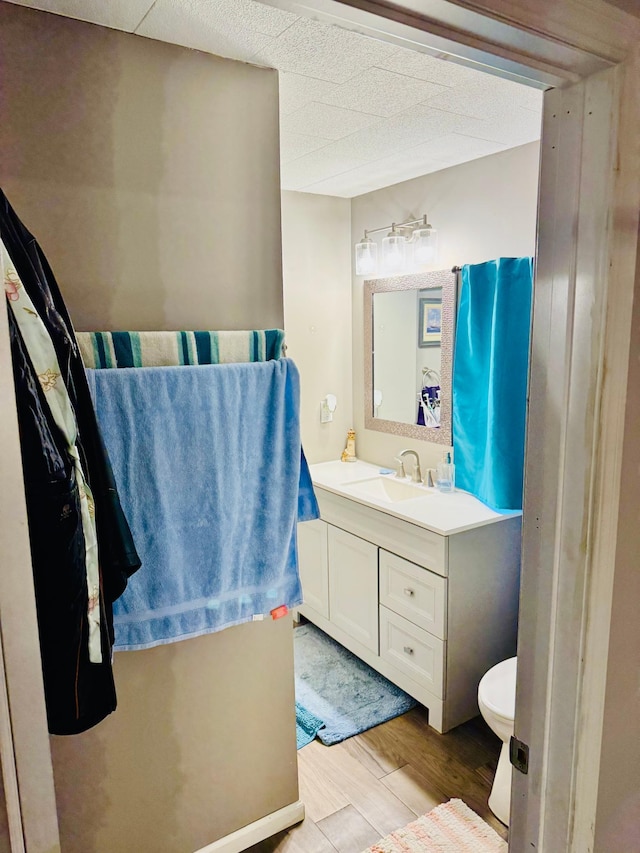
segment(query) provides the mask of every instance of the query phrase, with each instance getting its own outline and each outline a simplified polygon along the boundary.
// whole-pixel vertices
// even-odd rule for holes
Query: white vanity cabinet
[[[298,525],[299,567],[305,602],[305,606],[299,611],[330,619],[334,625],[369,650],[377,654],[379,645],[378,612],[378,549],[374,544],[320,520],[316,520]],[[328,576],[331,565],[331,584]]]
[[[319,520],[313,520],[299,524],[297,528],[300,579],[302,584],[305,604],[317,614],[325,618],[329,617],[328,543],[326,522]]]
[[[437,731],[444,732],[477,715],[477,686],[483,674],[496,663],[515,654],[520,562],[520,516],[495,516],[495,520],[445,535],[316,485],[322,520],[299,524],[299,563],[305,601],[299,612],[429,709],[429,722]]]
[[[328,549],[329,597],[329,611],[331,622],[376,655],[379,643],[378,618],[378,548],[372,543],[332,525],[327,525]]]

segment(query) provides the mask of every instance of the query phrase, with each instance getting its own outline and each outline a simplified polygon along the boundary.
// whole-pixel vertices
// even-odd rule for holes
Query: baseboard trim
[[[303,803],[298,800],[212,843],[200,849],[194,853],[241,853],[251,846],[269,837],[302,821],[305,816],[305,808]]]

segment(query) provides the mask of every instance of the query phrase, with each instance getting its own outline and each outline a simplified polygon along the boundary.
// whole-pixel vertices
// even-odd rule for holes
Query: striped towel
[[[164,331],[142,332],[80,332],[76,335],[85,367],[92,369],[235,363],[268,361],[283,356],[284,333],[281,329],[249,331]]]

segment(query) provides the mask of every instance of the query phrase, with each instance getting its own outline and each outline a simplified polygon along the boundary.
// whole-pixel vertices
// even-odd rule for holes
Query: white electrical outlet
[[[333,418],[333,413],[329,407],[327,403],[326,399],[321,401],[320,422],[323,423],[327,423],[332,422]]]
[[[321,406],[320,419],[321,423],[330,423],[333,419],[333,414],[337,405],[337,397],[333,394],[327,394],[325,398],[321,402]]]

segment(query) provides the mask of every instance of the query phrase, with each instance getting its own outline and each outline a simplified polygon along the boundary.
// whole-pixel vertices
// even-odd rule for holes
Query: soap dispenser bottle
[[[451,452],[446,452],[443,457],[437,468],[437,480],[436,485],[439,491],[445,493],[453,492],[455,488],[455,466],[451,459]]]

